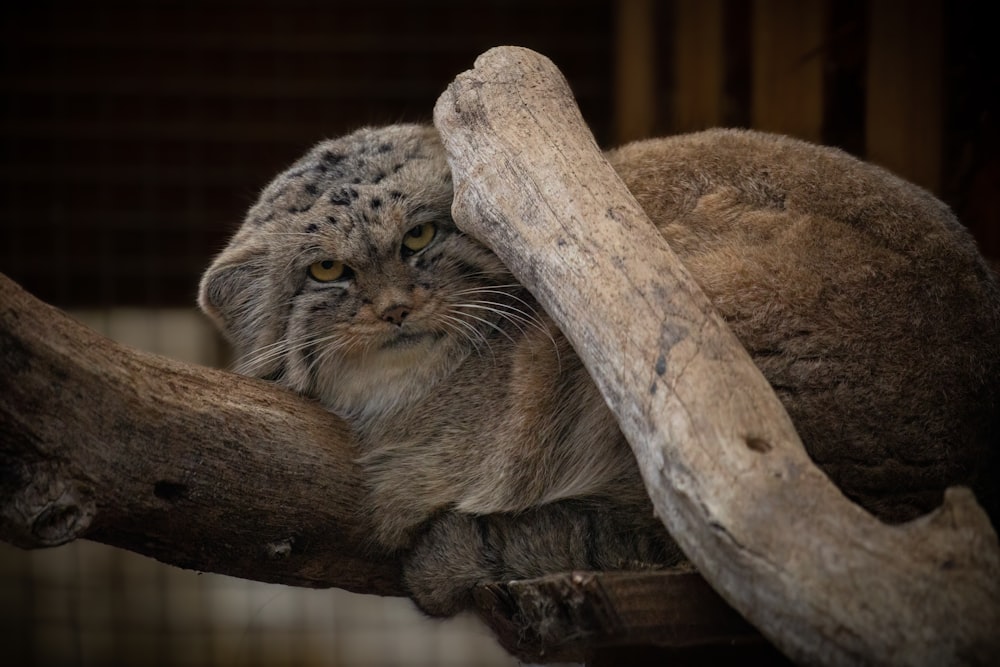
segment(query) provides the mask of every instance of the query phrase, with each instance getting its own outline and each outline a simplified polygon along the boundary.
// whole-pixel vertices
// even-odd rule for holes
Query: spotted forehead
[[[416,126],[393,126],[380,130],[363,130],[342,139],[321,143],[271,183],[247,216],[246,225],[271,227],[277,224],[293,224],[304,214],[312,212],[315,207],[341,209],[345,211],[376,212],[384,206],[398,204],[407,198],[427,195],[431,199],[438,199],[450,192],[450,175],[439,140],[432,129]]]

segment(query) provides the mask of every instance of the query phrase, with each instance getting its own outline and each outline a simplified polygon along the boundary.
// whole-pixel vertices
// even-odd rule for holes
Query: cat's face
[[[272,182],[249,213],[245,223],[203,277],[199,302],[235,346],[239,372],[273,379],[324,401],[330,407],[346,413],[387,410],[421,385],[441,376],[470,352],[488,345],[499,320],[511,317],[516,304],[510,297],[512,278],[493,253],[456,229],[450,215],[452,185],[442,146],[432,127],[393,126],[376,130],[362,130],[339,140],[322,143]]]

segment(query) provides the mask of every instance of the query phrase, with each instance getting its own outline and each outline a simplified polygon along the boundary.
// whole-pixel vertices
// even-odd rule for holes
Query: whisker
[[[501,291],[498,287],[507,287],[505,286],[495,286],[491,288],[488,287],[464,290],[454,293],[457,296],[468,294],[497,294],[515,300],[524,306],[534,314],[538,315],[534,305],[526,300],[516,295]],[[509,285],[512,287],[521,287],[518,285]]]
[[[518,325],[518,322],[536,329],[546,336],[551,344],[556,357],[557,365],[561,369],[561,357],[558,344],[549,329],[539,317],[530,304],[522,300],[518,299],[528,307],[528,312],[510,304],[492,301],[474,301],[462,303],[465,307],[490,310],[511,322],[524,334],[524,330]]]
[[[529,320],[510,312],[506,312],[492,305],[481,305],[471,302],[462,303],[460,308],[465,309],[472,309],[490,312],[495,314],[504,320],[511,322],[518,330],[522,334],[527,333],[521,324],[531,325],[535,324]]]
[[[466,317],[480,322],[495,330],[504,336],[512,343],[516,345],[516,341],[505,331],[495,323],[487,319],[479,317],[470,313],[463,313]]]
[[[316,335],[294,342],[284,339],[256,350],[254,354],[240,361],[235,368],[235,372],[247,375],[255,375],[254,371],[259,369],[267,363],[276,359],[286,357],[310,346],[322,345],[339,337],[338,333],[332,334]]]
[[[484,334],[471,324],[458,317],[444,313],[438,315],[450,329],[470,343],[477,352],[477,354],[482,354],[480,346],[480,342],[489,350],[495,365],[496,361],[495,353],[488,339]]]
[[[337,344],[324,347],[307,366],[307,371],[311,377],[314,369],[320,368],[335,354],[339,352],[349,345],[342,340]]]
[[[544,324],[534,311],[527,311],[516,306],[501,302],[481,300],[465,301],[463,305],[502,309],[505,313],[510,313],[524,323],[532,326],[540,330],[545,330]]]
[[[523,286],[518,283],[507,283],[503,284],[500,284],[472,287],[457,291],[453,294],[460,294],[476,292],[486,289],[498,289],[496,290],[507,288],[522,288]],[[464,279],[467,276],[463,276]]]

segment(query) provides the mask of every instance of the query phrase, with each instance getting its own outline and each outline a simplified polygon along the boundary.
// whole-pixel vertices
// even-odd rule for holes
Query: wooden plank
[[[679,133],[723,125],[723,93],[725,62],[725,47],[723,41],[723,13],[722,0],[678,0],[675,6],[675,67],[674,130]]]
[[[818,143],[822,139],[823,79],[821,48],[823,43],[828,6],[826,0],[755,0],[752,14],[752,126],[758,129],[787,134]]]
[[[867,158],[934,192],[940,192],[941,178],[943,115],[942,91],[943,83],[943,54],[942,3],[938,0],[872,0],[870,7],[869,55],[867,81],[866,126],[866,146]]]
[[[655,57],[654,53],[655,31],[653,18],[654,8],[652,0],[620,0],[617,4],[615,82],[615,139],[618,144],[650,136],[653,131],[656,114],[655,89]]]

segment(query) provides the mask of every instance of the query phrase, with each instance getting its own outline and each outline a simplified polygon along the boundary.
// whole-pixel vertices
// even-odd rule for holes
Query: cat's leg
[[[648,507],[611,507],[579,501],[562,501],[519,513],[478,516],[456,513],[443,514],[432,523],[405,560],[404,573],[406,583],[414,600],[423,611],[433,616],[450,616],[472,605],[472,590],[477,584],[535,577],[570,570],[605,570],[638,569],[676,565],[684,561],[683,555]]]
[[[374,532],[372,536],[381,549],[390,552],[400,552],[412,547],[422,528],[431,519],[434,513],[432,507],[423,505],[416,501],[408,503],[392,502],[394,498],[388,498],[384,495],[375,495],[372,500],[372,508],[374,519]]]

